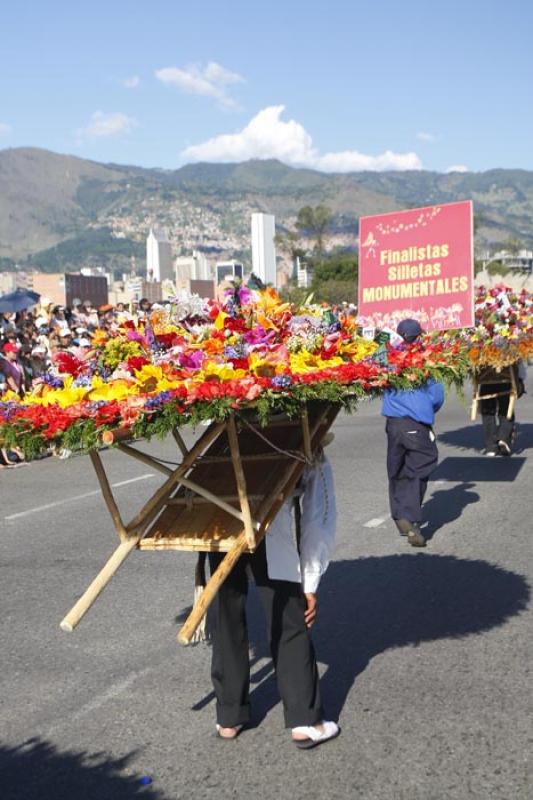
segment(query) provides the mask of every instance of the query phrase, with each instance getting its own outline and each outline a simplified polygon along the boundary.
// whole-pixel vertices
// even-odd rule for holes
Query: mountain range
[[[143,263],[145,238],[151,224],[168,228],[175,254],[197,246],[216,255],[245,255],[249,249],[249,215],[253,210],[275,213],[279,231],[291,226],[300,207],[325,203],[334,212],[329,244],[346,247],[355,245],[359,216],[464,199],[473,199],[476,216],[476,243],[479,248],[496,246],[511,238],[533,247],[533,171],[497,169],[479,173],[457,172],[446,174],[427,171],[333,174],[289,167],[275,160],[257,160],[236,164],[190,164],[174,171],[113,164],[103,164],[31,147],[0,150],[0,268],[9,269],[15,264],[52,271],[78,268],[85,264],[98,264],[118,270],[127,266],[133,256]]]

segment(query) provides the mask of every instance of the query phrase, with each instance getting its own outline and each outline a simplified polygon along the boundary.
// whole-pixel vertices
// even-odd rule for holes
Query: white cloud
[[[156,70],[155,75],[157,79],[166,84],[174,86],[189,94],[211,97],[224,107],[234,109],[238,107],[236,101],[228,94],[228,87],[235,84],[244,82],[244,78],[240,75],[225,68],[215,62],[210,62],[204,67],[197,65],[190,65],[184,68],[168,67]]]
[[[123,79],[122,84],[125,88],[132,89],[138,88],[140,84],[140,76],[136,75]]]
[[[416,135],[416,138],[421,141],[428,143],[432,143],[437,141],[437,136],[431,133],[423,131],[419,131]]]
[[[302,125],[294,120],[284,121],[280,118],[284,110],[284,105],[268,107],[262,110],[238,133],[217,136],[203,143],[187,147],[182,153],[183,158],[194,161],[235,162],[251,159],[276,158],[291,165],[308,167],[328,172],[334,171],[341,172],[369,170],[373,171],[422,169],[422,162],[416,153],[395,153],[389,150],[377,156],[367,155],[354,150],[350,150],[321,154],[313,145],[312,138]]]
[[[90,121],[87,126],[78,130],[78,137],[85,137],[96,138],[109,137],[131,132],[138,124],[134,118],[120,112],[116,112],[106,113],[101,111],[97,111],[92,114]]]
[[[470,171],[468,167],[464,165],[458,164],[460,165],[453,165],[447,168],[446,172],[451,173],[455,172],[462,173],[468,172]]]
[[[7,136],[11,133],[12,129],[10,125],[9,124],[0,122],[0,136]]]

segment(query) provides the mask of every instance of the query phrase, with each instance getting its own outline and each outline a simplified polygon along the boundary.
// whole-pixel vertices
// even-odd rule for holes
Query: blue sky
[[[277,156],[287,163],[330,171],[420,167],[442,171],[457,167],[479,171],[496,167],[533,168],[533,59],[531,43],[533,4],[521,0],[471,0],[440,2],[361,0],[273,0],[269,3],[250,0],[153,0],[149,3],[133,0],[23,1],[3,6],[0,24],[0,147],[36,146],[100,161],[175,168],[194,160],[228,161]]]

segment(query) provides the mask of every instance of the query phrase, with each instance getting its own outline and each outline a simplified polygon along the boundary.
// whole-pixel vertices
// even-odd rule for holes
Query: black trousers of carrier
[[[306,602],[300,584],[287,581],[272,580],[268,577],[265,542],[263,541],[254,553],[241,557],[220,589],[214,604],[214,622],[212,664],[212,679],[217,701],[217,722],[225,728],[248,723],[250,716],[249,683],[250,679],[249,647],[245,605],[248,588],[247,567],[250,567],[266,617],[272,655],[280,694],[282,699],[286,726],[314,725],[323,719],[317,667],[312,642],[304,620]],[[209,556],[212,573],[223,558],[223,554],[213,553]]]
[[[507,414],[510,398],[509,394],[481,400],[481,407],[482,421],[486,450],[491,451],[497,450],[499,441],[505,441],[509,446],[511,443],[515,420],[514,413],[509,420]],[[481,397],[485,394],[494,394],[500,392],[510,392],[512,383],[501,383],[499,384],[482,384],[480,391]]]
[[[405,519],[413,523],[420,523],[422,519],[422,505],[427,487],[428,479],[438,462],[438,452],[433,432],[431,427],[410,418],[399,418],[387,417],[386,430],[388,444],[387,455],[387,470],[389,481],[389,498],[392,519]]]

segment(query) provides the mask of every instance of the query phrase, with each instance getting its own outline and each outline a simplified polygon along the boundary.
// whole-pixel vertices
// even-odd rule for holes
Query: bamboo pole
[[[309,418],[307,409],[307,405],[305,404],[302,411],[301,419],[303,439],[303,444],[304,454],[306,459],[308,463],[311,463],[313,454],[312,455],[312,451],[311,436],[309,426]]]
[[[473,396],[471,412],[471,421],[474,422],[476,421],[478,408],[479,396],[479,384],[478,380],[476,376],[474,376],[473,381]]]
[[[181,476],[179,479],[179,483],[195,492],[240,521],[246,525],[245,519],[243,513],[234,507],[230,505],[210,491],[190,480]],[[252,526],[257,523],[250,522]]]
[[[131,537],[120,543],[120,544],[84,593],[65,617],[60,624],[61,629],[66,632],[72,632],[86,612],[87,612],[102,591],[107,585],[118,569],[127,557],[136,546],[141,536],[136,537]]]
[[[121,541],[125,541],[128,535],[115,500],[98,451],[94,450],[89,453],[91,461],[96,473],[105,502],[109,511],[118,534]]]
[[[135,448],[126,444],[118,444],[118,450],[144,463],[169,476],[173,474],[173,470],[166,466],[160,463],[149,455],[143,452],[139,451]]]
[[[172,435],[178,446],[181,452],[184,457],[188,454],[189,451],[181,435],[177,429],[172,430]]]
[[[183,645],[188,645],[195,631],[220,588],[241,556],[248,548],[246,536],[244,530],[237,538],[233,547],[226,555],[207,583],[201,596],[177,635],[178,642]],[[294,489],[302,473],[305,466],[301,461],[294,461],[278,480],[269,495],[263,501],[256,515],[261,521],[261,526],[256,535],[256,546],[260,542],[266,533],[270,523],[278,512],[286,498]],[[315,437],[325,420],[328,419],[328,428],[334,420],[338,412],[338,408],[325,410],[318,418],[311,431],[311,440]]]
[[[237,432],[233,415],[227,423],[227,432],[231,455],[236,481],[245,533],[249,549],[253,551],[256,546],[256,541],[253,521],[251,515],[244,472],[240,458],[240,451]]]
[[[74,629],[85,614],[111,579],[130,552],[135,549],[146,532],[147,526],[160,510],[180,475],[189,470],[197,455],[203,451],[224,430],[224,425],[220,423],[209,428],[191,449],[181,465],[172,474],[145,505],[132,521],[126,526],[121,543],[82,596],[60,624],[62,630],[70,632]],[[90,455],[96,470],[107,503],[106,492],[110,497],[111,503],[119,514],[97,451],[91,451]]]
[[[177,638],[179,643],[183,645],[188,645],[193,635],[212,602],[218,591],[243,553],[248,549],[248,542],[245,532],[242,532],[237,539],[233,547],[226,555],[216,570],[207,583],[201,595],[197,601],[187,619],[179,631]]]
[[[272,453],[246,454],[240,454],[241,462],[270,461],[288,460],[301,455],[295,451],[290,451],[288,450],[282,453]],[[205,464],[227,463],[229,459],[227,455],[225,456],[203,456],[198,459],[198,463]]]
[[[201,496],[195,496],[191,498],[181,496],[169,498],[167,502],[167,506],[182,506],[195,505],[212,504],[212,500]],[[239,502],[239,495],[216,495],[221,500],[227,502]],[[262,496],[260,495],[248,495],[248,499],[254,501],[260,500]]]
[[[518,388],[516,382],[515,372],[511,365],[509,370],[511,381],[511,390],[509,403],[507,413],[507,419],[512,419],[514,412],[515,405],[518,394]]]
[[[193,446],[181,464],[168,478],[125,528],[129,535],[136,534],[137,530],[148,523],[156,517],[173,489],[183,475],[191,468],[199,454],[205,450],[224,430],[224,423],[219,423],[211,426]]]

